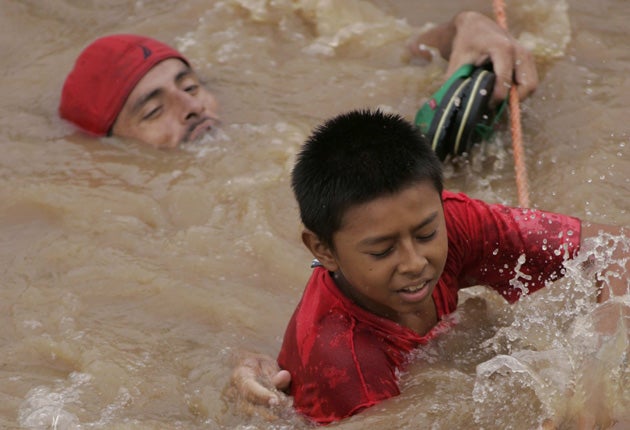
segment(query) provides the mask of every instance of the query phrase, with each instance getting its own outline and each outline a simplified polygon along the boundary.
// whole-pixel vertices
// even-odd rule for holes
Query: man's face
[[[448,248],[447,234],[441,196],[428,180],[407,188],[396,194],[379,198],[364,204],[352,207],[344,214],[341,228],[332,236],[335,250],[331,252],[334,261],[324,265],[335,273],[337,283],[343,291],[365,309],[404,325],[418,313],[422,314],[434,306],[431,295],[445,266]]]
[[[190,67],[178,59],[173,58],[158,63],[140,80],[130,94],[117,118],[112,130],[113,135],[126,138],[131,138],[158,148],[173,148],[182,143],[199,139],[212,127],[216,125],[218,105],[214,97],[206,90]]]

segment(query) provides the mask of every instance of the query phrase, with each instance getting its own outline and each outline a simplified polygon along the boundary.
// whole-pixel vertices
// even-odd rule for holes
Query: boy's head
[[[292,175],[292,187],[298,203],[303,224],[329,246],[333,246],[333,234],[340,228],[344,214],[350,207],[365,203],[382,196],[394,194],[410,185],[426,181],[430,182],[440,195],[443,188],[442,172],[440,161],[414,125],[397,115],[384,113],[380,111],[357,110],[334,117],[318,127],[308,139],[298,156]]]
[[[99,38],[86,47],[77,59],[63,86],[59,108],[60,116],[73,123],[84,131],[97,136],[113,135],[132,138],[157,147],[172,147],[209,128],[216,115],[216,102],[212,96],[199,82],[185,57],[170,46],[149,37],[127,34],[117,34]]]
[[[414,126],[400,117],[376,111],[354,111],[331,119],[317,129],[307,141],[299,156],[293,172],[292,183],[305,229],[302,235],[303,242],[326,269],[332,273],[336,284],[343,293],[365,309],[422,333],[434,323],[431,316],[435,311],[431,295],[445,267],[448,251],[448,243],[445,219],[441,196],[442,186],[441,163]]]

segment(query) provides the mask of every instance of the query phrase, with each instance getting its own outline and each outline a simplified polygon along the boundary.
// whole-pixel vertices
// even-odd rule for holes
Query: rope
[[[518,91],[515,85],[511,85],[509,99],[509,114],[511,126],[512,143],[515,168],[516,182],[519,206],[526,208],[530,207],[529,200],[529,192],[525,159],[522,140],[521,119]],[[507,31],[508,30],[504,0],[493,0],[493,6],[494,12],[498,25]]]

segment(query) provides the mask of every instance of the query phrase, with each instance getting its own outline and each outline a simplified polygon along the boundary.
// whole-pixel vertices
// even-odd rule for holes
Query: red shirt
[[[325,424],[348,417],[383,400],[399,394],[398,372],[404,369],[409,352],[438,335],[446,324],[440,321],[425,337],[392,321],[364,310],[340,292],[330,274],[322,266],[314,270],[287,328],[278,360],[279,366],[292,374],[291,394],[297,410],[318,423]],[[487,285],[496,290],[511,303],[522,295],[533,292],[563,275],[563,261],[575,255],[579,247],[581,224],[577,218],[535,210],[511,208],[500,205],[490,205],[463,195],[444,191],[443,199],[448,239],[448,255],[444,271],[432,295],[439,319],[456,310],[459,289],[474,285]]]

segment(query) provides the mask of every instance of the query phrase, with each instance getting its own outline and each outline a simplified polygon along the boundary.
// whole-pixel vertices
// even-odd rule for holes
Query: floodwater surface
[[[412,119],[420,104],[443,82],[446,63],[438,58],[427,64],[409,60],[405,46],[428,23],[441,23],[464,7],[492,14],[491,0],[437,2],[410,0],[107,0],[1,0],[0,5],[0,50],[2,57],[0,88],[0,262],[3,272],[0,288],[0,427],[6,429],[274,429],[310,428],[288,409],[279,408],[273,421],[259,411],[247,412],[226,391],[234,362],[243,350],[277,355],[285,328],[310,273],[310,256],[300,241],[301,226],[288,181],[295,154],[314,126],[331,116],[353,108],[379,107]],[[572,265],[566,279],[511,306],[479,286],[462,293],[456,329],[422,351],[402,379],[402,395],[332,427],[348,429],[469,429],[534,429],[546,421],[562,429],[575,429],[580,411],[592,411],[599,429],[630,429],[629,298],[596,306],[593,284]],[[508,20],[512,33],[535,52],[541,83],[535,94],[522,103],[522,121],[531,206],[598,222],[630,226],[630,49],[628,42],[628,0],[518,0],[508,2]],[[60,88],[77,55],[94,38],[119,31],[151,35],[184,51],[221,104],[221,127],[201,142],[170,151],[161,151],[114,139],[95,139],[79,133],[57,116]],[[470,157],[445,164],[447,188],[493,202],[517,205],[510,135],[505,123],[493,140],[475,148]],[[607,336],[595,336],[593,327],[610,314],[614,320]],[[603,262],[614,238],[593,245],[596,259]]]

